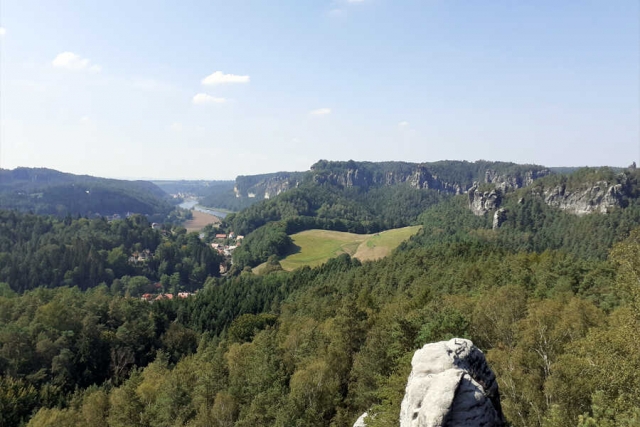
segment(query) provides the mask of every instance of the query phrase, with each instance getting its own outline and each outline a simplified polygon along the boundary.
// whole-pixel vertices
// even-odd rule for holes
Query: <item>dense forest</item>
[[[511,426],[634,426],[640,418],[639,345],[633,338],[640,324],[640,207],[636,198],[637,172],[629,171],[624,179],[630,187],[625,206],[580,217],[547,205],[539,190],[557,185],[559,177],[544,177],[540,184],[504,194],[505,221],[495,229],[490,215],[473,215],[467,195],[452,196],[402,186],[365,192],[322,185],[307,193],[302,185],[232,217],[229,226],[245,226],[259,251],[278,253],[262,233],[276,233],[284,246],[291,231],[312,224],[360,224],[363,230],[389,220],[423,224],[422,231],[383,260],[363,263],[344,254],[318,267],[256,275],[243,268],[221,279],[215,270],[197,275],[196,268],[206,268],[209,253],[196,236],[176,227],[153,231],[144,217],[115,221],[52,218],[3,212],[0,248],[0,317],[0,426],[350,426],[362,412],[369,411],[368,426],[396,426],[412,355],[423,344],[457,336],[471,339],[483,351],[498,379],[504,412]],[[139,280],[172,282],[199,292],[187,298],[165,299],[151,303],[140,300]],[[586,172],[566,179],[567,187],[601,181],[601,172]],[[122,262],[132,253],[148,248],[154,253],[152,262],[138,266]],[[402,206],[415,208],[403,218]],[[55,271],[56,262],[65,267],[66,273]]]
[[[195,233],[187,234],[185,228],[167,225],[161,230],[152,228],[147,218],[139,214],[122,220],[108,221],[103,218],[90,220],[84,218],[74,219],[69,216],[63,219],[0,210],[0,282],[8,283],[13,291],[20,292],[41,287],[50,288],[64,286],[77,287],[82,290],[105,284],[113,289],[120,288],[133,296],[139,296],[153,282],[161,281],[166,291],[170,291],[169,282],[178,289],[193,290],[201,286],[208,277],[218,275],[221,258],[217,252],[201,241]]]

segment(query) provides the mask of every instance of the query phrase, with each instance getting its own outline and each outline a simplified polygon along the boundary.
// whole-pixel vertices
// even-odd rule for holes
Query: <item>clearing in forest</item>
[[[379,259],[388,255],[402,242],[418,232],[421,226],[407,227],[389,230],[378,233],[365,235],[343,232],[323,230],[307,230],[290,236],[295,246],[295,251],[280,261],[283,268],[288,271],[307,265],[311,267],[323,264],[329,259],[345,253],[364,261]]]

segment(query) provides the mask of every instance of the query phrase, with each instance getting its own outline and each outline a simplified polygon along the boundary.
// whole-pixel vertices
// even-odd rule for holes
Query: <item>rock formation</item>
[[[497,162],[445,162],[423,163],[389,162],[332,162],[321,160],[315,164],[306,172],[281,172],[268,174],[237,177],[234,190],[237,198],[253,197],[257,199],[270,198],[297,186],[307,180],[321,184],[329,184],[347,188],[358,187],[365,189],[376,187],[403,185],[407,184],[414,188],[435,190],[441,193],[454,195],[466,193],[475,181],[493,184],[498,190],[504,192],[531,184],[535,179],[548,175],[550,171],[539,166],[528,165],[505,164]]]
[[[360,416],[354,424],[353,427],[367,427],[365,422],[364,420],[368,415],[367,411]]]
[[[511,174],[500,174],[496,171],[492,169],[488,169],[485,173],[485,182],[494,184],[503,191],[513,190],[525,187],[530,185],[537,179],[550,175],[551,171],[548,169],[534,169],[522,171]]]
[[[549,205],[577,215],[583,215],[595,212],[605,213],[612,208],[617,207],[622,207],[624,196],[623,184],[618,184],[612,185],[605,181],[598,181],[590,187],[570,190],[563,184],[545,191],[543,195],[545,202]]]
[[[501,209],[496,210],[494,214],[493,220],[492,227],[495,230],[499,228],[506,219],[506,210],[503,208],[499,208]]]
[[[258,199],[268,199],[290,189],[298,186],[303,177],[304,173],[300,172],[279,172],[277,173],[247,176],[237,176],[234,191],[237,198],[241,198],[254,197]]]
[[[489,367],[482,352],[474,346],[470,340],[455,338],[449,341],[428,344],[414,354],[412,361],[412,370],[407,383],[405,396],[402,402],[400,416],[400,427],[473,426],[496,427],[505,425],[501,408],[497,381],[494,374]]]
[[[475,183],[468,191],[469,203],[469,207],[474,214],[478,216],[481,216],[491,210],[497,209],[499,207],[502,200],[502,196],[500,191],[493,190],[489,192],[483,192],[478,190],[478,183]]]

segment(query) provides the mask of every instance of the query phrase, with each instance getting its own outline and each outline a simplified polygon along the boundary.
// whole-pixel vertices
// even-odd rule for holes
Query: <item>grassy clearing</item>
[[[366,235],[324,230],[308,230],[290,236],[298,250],[279,261],[285,270],[292,270],[307,265],[312,267],[323,264],[329,259],[345,253],[364,261],[378,259],[388,255],[403,241],[419,231],[420,226],[414,226],[390,230],[370,235]]]
[[[399,246],[401,242],[406,240],[413,235],[417,233],[421,226],[413,226],[411,227],[407,227],[385,231],[371,236],[365,243],[360,245],[354,255],[354,256],[362,261],[373,260],[385,257],[390,254],[392,250]]]

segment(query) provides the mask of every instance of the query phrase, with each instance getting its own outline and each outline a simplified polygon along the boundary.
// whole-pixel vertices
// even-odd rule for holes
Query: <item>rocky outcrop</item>
[[[450,183],[443,180],[439,179],[437,175],[430,173],[426,167],[420,166],[415,171],[407,180],[412,187],[420,189],[433,189],[443,193],[456,194],[462,194],[463,190],[460,184],[456,183]]]
[[[234,188],[234,192],[237,198],[249,198],[268,199],[297,186],[301,181],[304,175],[302,172],[280,172],[270,174],[247,176],[237,176]]]
[[[353,427],[367,427],[366,422],[365,424],[365,419],[368,415],[367,411],[360,416],[354,424]]]
[[[501,408],[498,386],[495,375],[489,367],[482,352],[474,346],[470,340],[455,338],[451,340],[426,345],[415,353],[412,360],[412,370],[407,383],[405,395],[401,405],[400,420],[400,427],[472,426],[499,427],[505,424]]]
[[[528,185],[536,179],[549,174],[549,170],[538,166],[509,164],[496,162],[465,162],[449,161],[429,163],[385,162],[333,162],[322,160],[315,164],[306,172],[281,172],[269,174],[237,177],[234,190],[237,198],[254,197],[258,199],[270,198],[297,186],[307,180],[320,184],[328,184],[347,188],[356,187],[367,189],[374,187],[392,186],[406,184],[418,189],[429,189],[452,195],[463,194],[473,187],[474,181],[492,184],[503,192]]]
[[[502,208],[499,209],[494,212],[492,227],[495,230],[499,228],[506,220],[506,210]]]
[[[490,169],[486,170],[485,175],[485,183],[495,184],[497,188],[501,189],[503,191],[513,190],[525,187],[530,185],[537,179],[550,175],[551,171],[548,169],[533,169],[520,171],[510,174],[506,173],[500,174],[496,170]]]
[[[622,184],[618,184],[612,185],[605,181],[600,181],[586,188],[574,189],[569,189],[563,184],[553,188],[544,191],[543,195],[545,202],[549,205],[577,215],[583,215],[596,212],[601,213],[606,213],[611,209],[617,207],[622,207],[624,200],[624,188]]]
[[[469,208],[475,215],[480,216],[484,215],[489,211],[496,209],[501,205],[502,197],[501,191],[495,190],[484,192],[478,190],[478,184],[475,183],[468,191],[469,203]]]

